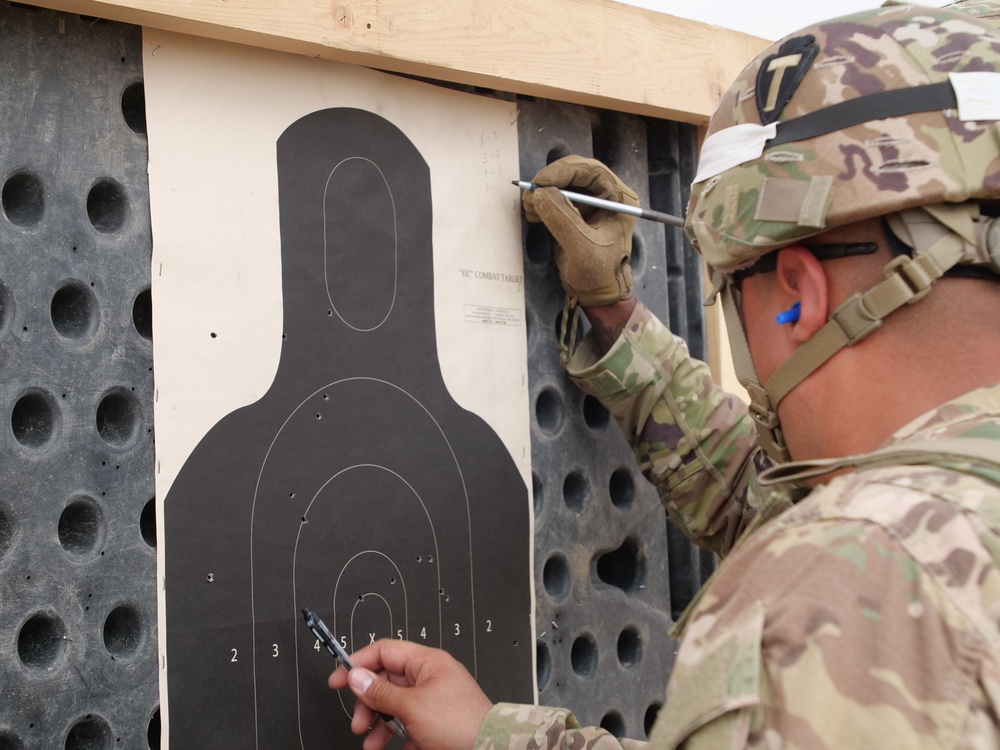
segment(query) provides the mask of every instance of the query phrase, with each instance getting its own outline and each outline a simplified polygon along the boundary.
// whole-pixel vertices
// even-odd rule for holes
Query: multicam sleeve
[[[574,715],[566,709],[504,703],[500,703],[493,707],[483,721],[473,750],[644,750],[648,743],[627,739],[619,739],[599,728],[581,728]]]
[[[998,532],[992,521],[970,512],[972,508],[1000,507],[1000,497],[975,479],[925,467],[891,467],[841,476],[818,488],[798,506],[743,542],[720,568],[685,623],[664,706],[650,735],[650,745],[659,748],[772,748],[799,749],[866,748],[1000,748],[997,617],[1000,587]]]
[[[757,474],[765,465],[745,403],[713,383],[707,365],[691,357],[684,340],[674,335],[643,305],[637,304],[624,332],[603,358],[588,334],[567,365],[567,373],[582,390],[600,400],[612,414],[633,447],[641,471],[656,488],[666,509],[679,528],[697,544],[720,554],[726,554],[752,522],[761,516],[764,496],[756,482]]]

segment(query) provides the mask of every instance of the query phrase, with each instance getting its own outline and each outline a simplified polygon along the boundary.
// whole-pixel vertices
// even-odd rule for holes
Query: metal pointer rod
[[[595,197],[581,193],[560,189],[560,192],[572,202],[626,214],[672,226],[683,227],[685,221],[679,217],[656,211]],[[531,182],[513,180],[512,184],[524,190],[536,190],[539,186]]]

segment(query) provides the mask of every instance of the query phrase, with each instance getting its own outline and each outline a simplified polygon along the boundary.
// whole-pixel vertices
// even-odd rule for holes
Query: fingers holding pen
[[[606,166],[598,160],[571,154],[549,164],[537,173],[532,179],[535,184],[545,187],[569,188],[581,191],[593,196],[634,206],[639,206],[638,195]]]
[[[560,245],[572,245],[575,239],[582,236],[588,241],[594,241],[594,227],[592,223],[598,214],[613,215],[607,211],[577,207],[556,187],[540,187],[533,191],[524,192],[525,211],[529,221],[543,222]],[[529,213],[528,202],[529,195],[531,207]]]
[[[483,718],[492,705],[463,665],[446,652],[404,641],[380,640],[351,655],[356,667],[349,675],[341,666],[329,676],[329,686],[335,689],[349,687],[357,698],[351,731],[362,733],[372,726],[364,745],[367,750],[379,750],[391,737],[391,729],[376,718],[380,714],[392,714],[405,724],[413,748],[450,750],[472,746]]]

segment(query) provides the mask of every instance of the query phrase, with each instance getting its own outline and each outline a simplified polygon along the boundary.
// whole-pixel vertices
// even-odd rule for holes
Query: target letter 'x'
[[[369,633],[370,641],[370,643],[374,643],[375,641],[375,634],[373,633]]]

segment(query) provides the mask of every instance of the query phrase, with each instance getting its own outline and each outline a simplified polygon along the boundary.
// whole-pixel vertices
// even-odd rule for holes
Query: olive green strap
[[[913,256],[897,256],[884,267],[884,279],[866,292],[853,294],[831,314],[829,320],[807,341],[793,352],[761,386],[753,364],[731,282],[722,278],[715,280],[720,290],[737,378],[746,388],[750,398],[749,412],[756,424],[762,449],[775,462],[785,462],[790,459],[777,413],[777,406],[788,393],[841,349],[859,342],[881,326],[884,319],[900,307],[916,302],[928,294],[933,283],[965,258],[965,240],[975,244],[974,223],[967,204],[924,207],[936,221],[952,230],[939,237],[929,248],[922,248]]]
[[[753,363],[731,285],[723,282],[720,292],[734,366],[738,381],[745,387],[750,398],[749,414],[756,424],[759,445],[774,462],[786,462],[791,458],[784,440],[776,412],[765,388],[760,385]]]
[[[953,234],[947,234],[932,247],[917,257],[897,256],[885,268],[885,279],[866,292],[853,294],[831,314],[830,319],[818,332],[800,347],[780,366],[763,386],[776,406],[788,392],[842,348],[858,343],[882,325],[883,319],[902,306],[918,301],[928,293],[932,284],[964,257],[964,247],[961,239]]]

